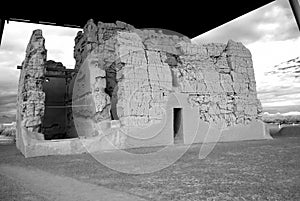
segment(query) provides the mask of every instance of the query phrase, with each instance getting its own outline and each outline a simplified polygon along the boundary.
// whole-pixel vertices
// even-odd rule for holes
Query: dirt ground
[[[50,156],[25,159],[13,145],[0,145],[0,200],[31,200],[35,201],[64,200],[193,200],[300,200],[300,137],[284,137],[271,140],[219,143],[209,155],[203,161],[198,158],[200,144],[193,145],[178,161],[169,167],[154,173],[138,175],[121,173],[110,169],[102,165],[88,154],[61,156]],[[150,148],[137,149],[137,153],[149,152]]]
[[[142,201],[143,199],[138,198],[125,193],[123,193],[110,189],[92,184],[79,181],[73,178],[55,175],[47,172],[36,169],[28,169],[23,167],[7,165],[1,165],[0,168],[4,189],[10,193],[15,193],[14,195],[17,199],[24,200],[24,197],[19,196],[19,193],[16,193],[17,188],[16,190],[15,186],[20,189],[22,194],[25,194],[25,200],[29,200],[31,201],[35,200],[64,201],[82,201],[89,200],[93,201],[98,200],[106,200],[117,201],[121,200],[128,201]],[[12,200],[11,197],[3,197],[8,200]],[[3,196],[7,192],[2,192]],[[3,181],[7,181],[7,184],[3,182]]]

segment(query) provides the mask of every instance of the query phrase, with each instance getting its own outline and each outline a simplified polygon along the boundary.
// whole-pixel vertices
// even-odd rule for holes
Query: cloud
[[[16,113],[16,103],[17,95],[15,94],[11,94],[7,95],[2,95],[0,99],[0,116],[3,115],[15,115]]]
[[[199,43],[213,42],[217,42],[226,43],[230,39],[237,41],[243,42],[245,44],[249,44],[259,40],[272,41],[282,41],[292,39],[299,36],[299,31],[296,24],[294,17],[289,5],[288,1],[284,0],[278,0],[276,1],[240,17],[223,25],[194,38],[193,41]]]
[[[18,93],[17,92],[17,81],[12,80],[10,81],[5,81],[1,80],[0,83],[0,102],[1,100],[3,95],[14,94]]]
[[[293,73],[283,72],[278,71],[274,74],[265,74],[265,79],[264,81],[260,81],[258,89],[258,96],[260,99],[264,108],[266,107],[285,106],[296,105],[300,105],[300,79],[296,78]]]
[[[79,29],[72,29],[65,27],[60,27],[58,30],[57,27],[51,27],[47,32],[47,34],[52,35],[56,35],[60,37],[64,37],[71,38],[74,40],[76,35],[77,35],[77,32],[81,30]],[[75,32],[75,36],[74,34]]]
[[[300,83],[300,79],[298,79],[300,76],[300,57],[297,57],[297,58],[289,60],[290,61],[283,62],[273,67],[273,69],[268,72],[265,73],[266,76],[274,76],[291,79],[296,78],[295,81],[296,82]]]
[[[0,103],[2,100],[4,95],[5,96],[11,94],[16,94],[17,92],[18,81],[20,72],[17,68],[17,65],[20,65],[22,60],[21,58],[11,52],[5,52],[5,50],[1,50],[0,53]]]
[[[0,107],[4,105],[11,104],[9,103],[16,102],[16,94],[9,94],[11,95],[6,95],[1,97],[0,102]]]
[[[251,50],[252,56],[256,79],[259,84],[263,82],[273,81],[268,78],[266,78],[265,73],[272,71],[274,66],[294,58],[298,57],[300,54],[300,33],[297,38],[283,41],[257,41],[253,43],[247,45],[247,48]]]
[[[9,114],[10,115],[15,115],[16,113],[17,87],[17,80],[0,80],[0,116]],[[2,74],[0,70],[0,75]]]
[[[6,43],[3,42],[1,45],[1,50],[0,50],[3,54],[4,52],[8,53],[12,53],[16,54],[21,52],[25,52],[26,47],[24,45],[24,47],[20,45],[20,41],[16,40],[12,40]]]
[[[277,82],[278,84],[272,86],[266,87],[265,88],[258,91],[258,98],[261,100],[263,108],[273,107],[289,106],[296,105],[300,105],[300,92],[299,94],[300,88],[300,82],[293,84],[287,84],[283,82]],[[300,110],[300,106],[299,108],[299,112]]]
[[[286,113],[292,111],[299,111],[300,105],[300,104],[298,105],[292,105],[276,106],[267,106],[263,108],[264,113],[265,112],[272,113],[278,113],[276,112],[282,113]]]

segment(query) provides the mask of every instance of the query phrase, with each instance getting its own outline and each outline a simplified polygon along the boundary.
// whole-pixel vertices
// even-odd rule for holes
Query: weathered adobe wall
[[[261,106],[256,94],[256,86],[252,61],[250,51],[243,45],[230,40],[227,44],[218,44],[214,43],[197,45],[192,43],[185,37],[180,37],[156,32],[152,30],[140,30],[121,22],[107,24],[100,22],[96,26],[91,19],[85,27],[83,33],[79,32],[75,40],[74,56],[76,61],[76,68],[79,68],[92,50],[96,64],[89,68],[101,69],[99,76],[95,74],[93,79],[97,80],[97,76],[101,78],[101,82],[90,84],[102,88],[100,99],[106,100],[111,110],[111,114],[108,114],[109,110],[100,110],[89,116],[94,118],[96,113],[104,113],[107,121],[111,115],[113,119],[119,119],[122,125],[126,127],[143,127],[161,121],[169,93],[178,92],[188,95],[189,104],[199,111],[199,118],[206,122],[217,122],[225,119],[226,126],[243,125],[260,118]],[[80,116],[84,111],[76,113]],[[96,105],[99,100],[93,100]],[[92,94],[89,90],[85,94]]]
[[[170,36],[150,30],[141,30],[135,29],[131,26],[121,22],[114,24],[108,24],[99,22],[97,27],[91,19],[84,29],[84,33],[79,32],[75,40],[75,46],[74,55],[76,62],[76,68],[80,69],[75,82],[73,100],[77,104],[82,103],[85,101],[95,106],[95,111],[90,108],[79,108],[74,110],[73,114],[78,121],[77,124],[86,124],[81,122],[89,122],[90,127],[95,127],[96,124],[104,120],[116,119],[120,120],[122,126],[127,128],[136,127],[144,127],[162,120],[166,102],[168,95],[172,89],[172,74],[168,64],[164,61],[167,59],[167,54],[178,54],[175,44],[184,41],[190,42],[186,37]],[[95,129],[94,133],[84,134],[88,136],[98,133]],[[90,58],[86,57],[90,51]]]
[[[31,132],[40,132],[44,134],[49,134],[50,129],[52,134],[65,133],[65,129],[66,119],[65,114],[66,82],[64,76],[66,75],[65,68],[62,63],[53,61],[47,61],[47,51],[45,48],[45,41],[41,30],[35,30],[32,35],[28,44],[26,51],[25,59],[22,64],[22,68],[20,74],[18,89],[18,95],[17,99],[18,103],[18,127],[23,128]],[[45,77],[50,77],[50,82],[45,81]],[[54,129],[53,125],[57,125]]]
[[[20,75],[18,89],[18,110],[20,117],[20,121],[18,126],[22,126],[30,131],[39,132],[41,128],[42,118],[44,114],[45,106],[45,94],[42,86],[44,79],[45,69],[44,64],[46,61],[46,55],[47,51],[44,46],[45,40],[42,35],[42,30],[35,30],[32,35],[26,50],[26,54],[25,59],[22,64],[22,69]]]
[[[178,90],[182,93],[189,94],[189,101],[192,106],[199,108],[199,114],[201,119],[207,122],[216,122],[222,119],[226,121],[226,127],[241,124],[247,124],[255,119],[259,119],[262,111],[260,102],[257,98],[255,76],[250,51],[240,43],[230,40],[227,44],[204,44],[198,45],[185,43],[181,43],[177,46],[181,53],[177,60],[177,64],[172,68],[177,78],[178,86]]]
[[[123,126],[132,127],[143,127],[158,123],[162,120],[170,91],[172,91],[172,75],[168,64],[164,62],[167,54],[159,48],[147,44],[145,40],[136,33],[132,33],[120,32],[114,37],[117,47],[115,50],[118,58],[119,56],[118,65],[122,68],[116,69],[117,73],[116,75],[118,89],[116,90],[117,96],[117,114]]]

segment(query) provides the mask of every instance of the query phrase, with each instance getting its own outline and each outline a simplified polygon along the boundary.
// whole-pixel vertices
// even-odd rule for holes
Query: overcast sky
[[[226,43],[230,39],[244,43],[250,50],[252,54],[254,66],[258,92],[265,111],[277,112],[300,111],[300,78],[293,76],[290,72],[289,76],[280,72],[276,75],[266,73],[273,70],[273,66],[293,58],[300,56],[300,35],[293,15],[287,0],[278,0],[274,2],[242,16],[236,19],[199,36],[192,40],[197,43],[218,42]],[[46,42],[46,48],[48,51],[48,60],[52,60],[59,61],[69,68],[73,68],[74,64],[73,53],[74,39],[79,29],[15,22],[9,22],[5,27],[0,50],[0,115],[7,114],[15,114],[17,86],[19,75],[19,71],[16,66],[21,64],[25,56],[25,50],[33,30],[38,29],[42,29]]]

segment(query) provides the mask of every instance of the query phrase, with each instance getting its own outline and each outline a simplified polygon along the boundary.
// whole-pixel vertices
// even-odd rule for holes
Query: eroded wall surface
[[[201,119],[207,122],[220,121],[221,119],[225,120],[226,127],[241,124],[247,124],[254,120],[259,119],[262,111],[260,102],[257,97],[256,89],[256,85],[253,66],[250,52],[242,43],[238,43],[231,40],[226,44],[204,44],[198,45],[185,43],[181,43],[177,46],[181,53],[178,59],[178,63],[172,68],[176,75],[178,84],[178,91],[189,95],[189,101],[192,106],[199,108],[199,115]]]
[[[109,98],[108,104],[110,109],[103,112],[112,119],[118,119],[125,128],[143,127],[160,122],[170,93],[179,92],[187,95],[190,105],[199,111],[199,118],[206,122],[214,122],[225,121],[225,127],[248,124],[252,121],[260,118],[261,108],[260,102],[257,98],[253,66],[250,51],[241,43],[230,40],[227,44],[192,44],[187,38],[174,35],[167,35],[160,31],[136,29],[130,25],[120,22],[114,23],[104,23],[100,22],[96,25],[91,19],[85,27],[83,32],[79,32],[75,40],[74,56],[76,60],[76,68],[80,69],[84,61],[91,52],[95,61],[95,65],[88,68],[98,69],[100,79],[90,84],[92,86],[102,78],[102,82],[98,84],[101,89],[101,95],[97,95],[99,102],[99,97],[106,100],[108,94]]]
[[[75,81],[73,101],[78,100],[76,104],[82,103],[94,97],[90,104],[95,105],[95,110],[91,112],[91,108],[85,108],[75,109],[73,115],[77,119],[83,122],[91,122],[91,124],[96,124],[104,120],[119,120],[123,128],[123,132],[137,127],[142,128],[160,122],[165,114],[165,108],[168,98],[169,93],[173,90],[172,75],[170,67],[166,61],[168,59],[167,54],[171,54],[178,55],[179,53],[175,46],[179,42],[191,42],[185,37],[181,37],[174,35],[168,35],[150,30],[139,30],[125,23],[119,22],[115,24],[101,23],[95,24],[91,19],[84,28],[84,32],[79,32],[75,40],[76,44],[75,46],[74,55],[76,62],[76,68],[80,69]],[[88,76],[90,84],[84,84]],[[83,73],[87,68],[89,73]]]
[[[44,114],[45,106],[45,94],[43,91],[43,86],[45,70],[44,64],[46,61],[46,55],[47,51],[44,44],[45,40],[42,35],[42,30],[35,30],[32,35],[26,50],[26,54],[25,59],[22,64],[22,67],[19,80],[18,93],[18,111],[20,118],[19,126],[23,126],[30,131],[39,132],[41,128],[42,118]]]

